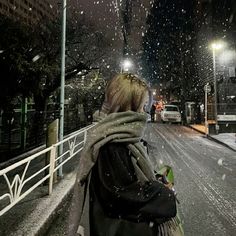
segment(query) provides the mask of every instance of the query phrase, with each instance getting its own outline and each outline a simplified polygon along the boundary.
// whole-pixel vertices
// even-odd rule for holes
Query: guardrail
[[[5,181],[5,189],[0,197],[0,217],[9,210],[15,205],[48,179],[49,179],[48,192],[49,196],[52,193],[54,173],[62,166],[66,163],[83,149],[83,145],[86,139],[86,134],[88,130],[94,126],[94,124],[91,125],[72,133],[70,136],[59,142],[47,148],[1,170],[0,171],[0,180],[2,177]],[[57,156],[57,150],[60,145],[64,145],[62,155]],[[51,157],[49,163],[45,165],[45,161],[47,156]],[[35,168],[38,167],[38,170],[34,171]],[[0,190],[2,192],[1,187]]]

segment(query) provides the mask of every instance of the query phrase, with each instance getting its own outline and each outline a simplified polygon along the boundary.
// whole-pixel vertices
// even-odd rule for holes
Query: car
[[[163,123],[168,122],[175,123],[173,122],[177,123],[181,123],[181,114],[179,110],[178,106],[174,105],[165,105],[161,112],[161,120]]]

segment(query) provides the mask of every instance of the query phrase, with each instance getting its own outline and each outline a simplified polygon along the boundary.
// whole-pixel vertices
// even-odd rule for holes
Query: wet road
[[[176,186],[175,187],[178,193],[178,198],[180,201],[179,210],[181,217],[184,221],[185,235],[198,236],[210,236],[214,235],[221,236],[231,236],[236,235],[236,153],[221,145],[207,139],[201,134],[186,127],[178,125],[169,124],[149,123],[147,129],[145,138],[150,144],[149,148],[151,160],[156,168],[162,163],[171,165],[174,169]]]

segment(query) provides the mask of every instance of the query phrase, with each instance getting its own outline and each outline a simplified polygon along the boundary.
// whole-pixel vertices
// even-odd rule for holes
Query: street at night
[[[0,236],[185,236],[236,236],[236,230],[236,0],[23,0],[0,0],[0,69],[1,73],[0,88]]]

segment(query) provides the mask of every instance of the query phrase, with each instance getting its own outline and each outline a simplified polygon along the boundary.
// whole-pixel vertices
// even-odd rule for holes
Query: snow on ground
[[[18,231],[13,233],[12,236],[15,235],[27,235],[37,233],[44,224],[47,219],[52,215],[52,212],[55,212],[60,203],[64,200],[61,200],[66,196],[74,184],[76,175],[75,174],[71,175],[70,173],[70,175],[64,178],[64,180],[59,183],[53,191],[51,196],[50,196],[43,198],[35,208],[35,210],[21,223],[22,227]]]
[[[199,141],[205,145],[210,146],[221,149],[222,148],[224,148],[222,146],[217,143],[210,140],[204,137],[200,136],[196,136],[195,138],[194,136],[194,139]]]
[[[222,142],[226,144],[235,150],[236,150],[236,134],[234,133],[221,133],[217,135],[212,135],[211,137],[218,140],[218,141]]]

